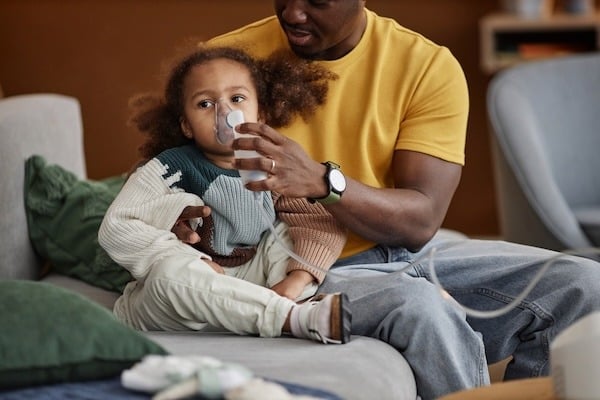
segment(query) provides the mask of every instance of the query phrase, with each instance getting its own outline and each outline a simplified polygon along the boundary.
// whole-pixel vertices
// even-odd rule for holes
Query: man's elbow
[[[413,228],[400,232],[395,235],[389,235],[381,244],[397,247],[401,247],[405,248],[411,252],[417,252],[423,248],[433,237],[437,232],[440,226],[434,225],[427,226],[422,226],[418,228]]]

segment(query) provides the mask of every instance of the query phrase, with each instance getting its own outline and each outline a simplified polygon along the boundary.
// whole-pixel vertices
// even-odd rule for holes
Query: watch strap
[[[331,204],[333,204],[337,202],[341,199],[341,195],[333,191],[330,191],[328,195],[326,197],[314,199],[317,202],[324,205]]]
[[[324,205],[333,204],[341,200],[341,193],[334,191],[331,184],[329,180],[329,174],[332,169],[340,169],[340,166],[330,161],[321,163],[327,167],[327,169],[324,178],[328,187],[329,191],[328,195],[324,197],[320,198],[308,199],[311,203],[317,202]]]

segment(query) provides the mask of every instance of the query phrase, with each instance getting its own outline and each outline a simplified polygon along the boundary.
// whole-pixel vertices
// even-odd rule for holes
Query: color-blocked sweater
[[[259,205],[253,193],[244,188],[238,171],[219,168],[205,158],[195,146],[189,145],[167,150],[140,167],[127,181],[105,215],[99,234],[99,241],[113,259],[130,271],[136,279],[143,279],[152,263],[164,256],[178,252],[195,252],[202,257],[210,258],[223,267],[237,266],[246,262],[254,256],[258,244],[269,227],[262,213],[266,214],[272,223],[277,216],[289,225],[289,233],[294,244],[293,252],[323,270],[317,270],[291,259],[288,265],[288,271],[300,269],[310,272],[319,283],[324,279],[325,272],[337,259],[345,243],[346,232],[320,204],[310,204],[304,199],[290,199],[264,192],[260,204],[264,211],[258,209]],[[186,205],[209,205],[212,211],[210,216],[198,221],[197,232],[202,240],[193,248],[180,242],[170,231]]]

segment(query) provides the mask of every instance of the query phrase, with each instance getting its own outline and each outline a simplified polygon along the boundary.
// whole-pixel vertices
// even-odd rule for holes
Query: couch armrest
[[[0,181],[3,185],[0,194],[0,279],[36,279],[39,274],[39,263],[29,241],[23,195],[24,167],[25,159],[34,154],[39,154],[45,157],[48,162],[58,164],[84,178],[86,174],[83,145],[83,136],[79,102],[75,98],[53,94],[33,94],[8,97],[0,100]]]

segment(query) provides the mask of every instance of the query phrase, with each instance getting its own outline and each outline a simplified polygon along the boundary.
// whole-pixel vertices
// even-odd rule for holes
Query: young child
[[[238,171],[233,169],[232,132],[221,123],[229,110],[241,110],[248,122],[264,121],[274,127],[284,126],[297,116],[306,118],[325,100],[328,82],[336,76],[310,62],[293,60],[292,56],[280,53],[263,60],[251,59],[242,49],[201,47],[174,67],[168,79],[163,98],[144,94],[133,101],[135,112],[131,120],[149,139],[140,149],[146,162],[132,174],[107,212],[99,232],[99,242],[113,259],[127,269],[136,280],[129,283],[115,305],[114,312],[123,321],[141,330],[201,330],[208,324],[242,334],[258,334],[265,337],[280,336],[283,332],[328,343],[344,343],[349,340],[351,316],[345,295],[338,293],[313,298],[301,304],[293,302],[307,299],[314,294],[326,271],[338,257],[345,242],[345,232],[321,205],[308,203],[305,199],[289,199],[264,193],[260,202],[255,201],[255,193],[245,189]],[[209,205],[211,214],[198,222],[199,244],[193,247],[183,243],[170,231],[185,207],[191,205]],[[291,259],[269,231],[269,223],[276,223],[275,231],[301,257],[309,262],[308,266]],[[274,164],[265,158],[267,172],[273,173]]]

